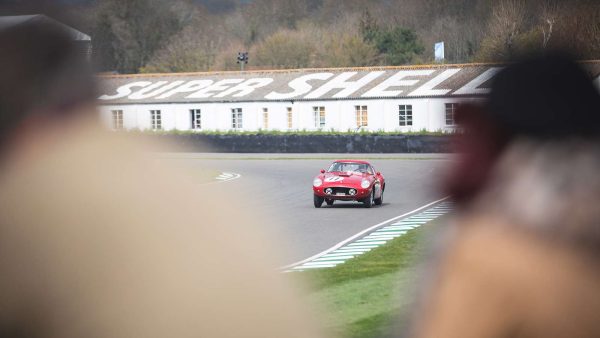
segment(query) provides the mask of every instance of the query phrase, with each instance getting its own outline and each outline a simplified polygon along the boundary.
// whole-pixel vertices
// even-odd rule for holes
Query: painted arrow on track
[[[236,173],[223,172],[216,177],[214,178],[219,182],[224,182],[234,180],[240,178],[241,176],[240,174]]]

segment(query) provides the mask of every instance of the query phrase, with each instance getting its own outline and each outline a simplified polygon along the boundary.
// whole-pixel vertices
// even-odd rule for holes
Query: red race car
[[[371,164],[365,161],[357,160],[337,160],[331,165],[327,171],[323,170],[313,181],[314,202],[314,206],[319,209],[324,202],[332,206],[335,200],[350,201],[357,201],[363,203],[364,207],[369,208],[374,204],[380,206],[383,202],[383,195],[385,188],[385,179],[383,175],[375,170]]]

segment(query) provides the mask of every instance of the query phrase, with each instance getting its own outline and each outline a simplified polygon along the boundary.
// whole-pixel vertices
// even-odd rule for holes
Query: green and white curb
[[[297,271],[301,271],[309,269],[330,268],[342,264],[348,260],[361,255],[388,242],[393,239],[402,236],[408,232],[452,211],[452,204],[444,199],[434,202],[408,213],[374,226],[323,252],[300,262],[289,265],[284,268],[286,272]],[[426,210],[418,213],[421,209]]]

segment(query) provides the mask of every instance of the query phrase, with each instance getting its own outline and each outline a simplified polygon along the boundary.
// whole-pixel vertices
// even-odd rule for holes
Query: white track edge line
[[[384,221],[374,225],[338,243],[330,248],[312,256],[300,261],[281,267],[281,269],[289,269],[301,265],[319,257],[335,250],[373,230],[386,224],[415,213],[436,204],[448,199],[449,195],[445,197],[440,199],[429,203],[425,205],[413,210],[403,214]]]

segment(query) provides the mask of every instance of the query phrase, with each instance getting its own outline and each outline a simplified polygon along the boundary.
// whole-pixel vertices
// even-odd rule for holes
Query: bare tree
[[[518,0],[501,0],[492,8],[492,14],[488,23],[487,36],[483,41],[478,57],[480,60],[487,61],[509,60],[515,56],[517,48],[516,43],[520,34],[524,32],[526,19],[525,2]]]
[[[216,63],[217,56],[219,52],[229,46],[236,39],[229,35],[223,34],[222,20],[217,16],[210,15],[197,8],[192,11],[193,15],[193,20],[180,32],[173,37],[166,46],[155,53],[146,66],[141,69],[141,72],[181,72],[204,71],[211,70]]]
[[[421,30],[421,37],[426,47],[426,61],[433,61],[433,44],[440,41],[444,41],[445,45],[445,59],[449,62],[469,62],[473,57],[478,47],[484,32],[478,26],[474,19],[466,19],[462,21],[455,17],[451,16],[445,16],[436,19],[428,29]]]
[[[272,34],[280,29],[293,29],[297,28],[297,23],[306,17],[311,9],[310,0],[254,0],[239,8],[244,16],[247,29],[247,43],[254,43]]]
[[[567,18],[560,21],[560,26],[561,32],[559,41],[560,45],[574,53],[580,58],[585,59],[600,59],[600,7],[596,1],[592,1],[580,0],[577,6],[568,6]]]
[[[540,15],[539,17],[543,40],[542,41],[542,48],[546,49],[551,38],[553,33],[554,26],[559,15],[558,1],[548,0],[543,0],[541,7]]]
[[[571,0],[568,7],[560,0],[257,0],[248,1],[227,0],[227,9],[218,13],[198,10],[198,0],[104,0],[85,12],[93,26],[94,49],[104,62],[103,70],[117,70],[121,72],[154,71],[179,71],[237,69],[234,56],[241,50],[252,52],[249,68],[316,67],[374,65],[385,64],[385,56],[377,42],[366,39],[359,41],[355,37],[364,37],[360,30],[362,21],[364,34],[375,21],[378,31],[393,31],[398,28],[405,28],[416,32],[416,40],[424,43],[425,50],[419,49],[407,63],[432,61],[432,47],[434,42],[442,41],[446,42],[446,58],[448,62],[493,61],[508,60],[532,50],[536,51],[558,47],[578,52],[580,58],[600,58],[600,7],[597,0]],[[367,10],[370,15],[366,20],[364,14]]]
[[[341,35],[331,36],[326,44],[326,48],[327,52],[322,60],[326,63],[322,66],[331,67],[349,67],[372,66],[381,62],[381,59],[377,50],[373,45],[364,41],[362,37],[357,34],[346,33]]]
[[[305,68],[312,65],[313,56],[317,49],[313,39],[296,30],[281,30],[267,38],[252,49],[252,55],[254,55],[255,65],[264,68]]]
[[[490,33],[500,38],[508,54],[511,53],[517,36],[522,32],[523,26],[525,19],[525,9],[524,2],[519,0],[502,0],[493,9],[492,16],[491,29]]]
[[[190,18],[182,8],[186,4],[181,1],[151,0],[106,0],[98,5],[95,10],[96,14],[96,22],[92,35],[94,41],[94,50],[100,58],[102,70],[116,70],[120,72],[136,72],[147,63],[154,53],[162,47],[168,41],[171,36],[181,30]]]

